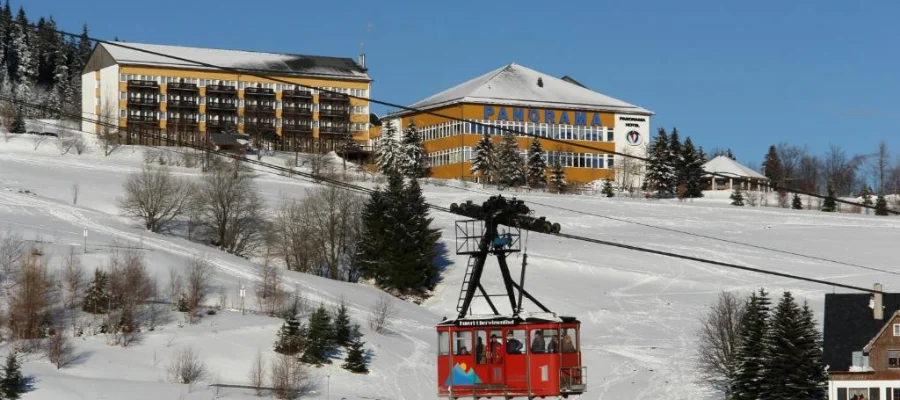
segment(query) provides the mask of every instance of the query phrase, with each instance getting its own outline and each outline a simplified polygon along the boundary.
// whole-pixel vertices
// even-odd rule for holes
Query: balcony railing
[[[211,120],[206,122],[207,127],[218,128],[222,128],[230,126],[236,126],[236,125],[234,121],[226,120]]]
[[[274,93],[275,94],[273,89],[263,88],[249,87],[245,89],[245,94],[258,95],[269,95],[274,96]]]
[[[167,90],[178,90],[197,91],[198,89],[197,85],[192,83],[171,82],[167,84]]]
[[[313,96],[311,91],[307,90],[285,90],[281,93],[283,97],[288,97],[307,98],[312,99]]]
[[[339,101],[349,101],[349,97],[343,94],[336,93],[322,92],[320,94],[320,101],[322,100]]]
[[[168,108],[169,107],[188,107],[195,108],[199,105],[198,104],[196,100],[171,100],[171,99],[167,101]]]
[[[179,125],[182,126],[189,126],[198,125],[198,121],[196,119],[182,118],[169,118],[167,121],[167,126]]]
[[[133,122],[138,122],[155,123],[159,121],[157,117],[155,116],[130,115],[127,118],[128,121]]]
[[[207,102],[206,107],[209,110],[236,110],[236,104],[228,102]]]
[[[153,106],[155,107],[159,105],[159,101],[154,98],[128,98],[128,106]]]
[[[131,87],[139,87],[154,88],[158,88],[159,86],[157,82],[156,81],[146,80],[129,80],[128,82],[128,86]]]
[[[238,90],[233,86],[213,84],[214,85],[207,85],[207,92],[227,93],[231,93],[236,94]]]
[[[344,134],[348,134],[350,131],[348,126],[332,126],[328,127],[324,126],[320,128],[320,133],[325,134],[331,135]]]
[[[245,122],[245,130],[244,128],[245,133],[254,131],[259,130],[259,131],[272,130],[274,129],[274,125],[272,123],[260,122]]]
[[[337,117],[342,117],[349,116],[349,109],[320,109],[320,116]]]
[[[273,112],[275,111],[274,106],[275,105],[269,104],[245,104],[245,111],[256,111],[269,112]]]
[[[283,113],[285,114],[312,115],[312,107],[308,107],[288,106],[286,104],[283,108]]]

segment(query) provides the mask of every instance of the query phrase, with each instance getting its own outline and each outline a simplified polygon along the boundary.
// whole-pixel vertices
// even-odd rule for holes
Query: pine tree
[[[335,311],[333,331],[335,344],[342,346],[347,346],[353,340],[352,335],[353,333],[347,308],[345,302],[341,300],[341,302]]]
[[[14,89],[14,98],[25,101],[33,101],[33,91],[37,79],[38,67],[37,58],[33,51],[35,50],[32,46],[30,37],[32,32],[25,15],[24,9],[20,8],[16,22],[12,24],[11,35],[11,47],[9,52],[12,56],[10,60],[10,66],[12,74],[12,80],[15,84]]]
[[[733,153],[731,149],[729,148],[728,148],[725,155],[729,158],[736,161],[736,158]]]
[[[708,160],[708,157],[704,150],[702,146],[700,146],[698,150],[698,154],[701,161],[701,162],[705,164]]]
[[[387,120],[384,125],[382,130],[382,134],[378,141],[377,150],[377,165],[380,171],[386,175],[397,170],[399,146],[396,140],[396,128],[391,120]]]
[[[0,378],[0,393],[4,399],[19,399],[22,393],[26,392],[26,379],[22,374],[20,362],[16,351],[10,351],[7,357],[6,362],[3,368],[3,378]]]
[[[680,185],[684,184],[684,171],[685,169],[683,157],[683,148],[677,128],[673,128],[671,134],[669,135],[668,148],[668,165],[672,166],[673,168],[674,175],[670,183],[672,188],[676,188]]]
[[[491,176],[494,172],[495,164],[495,149],[490,135],[486,131],[473,150],[473,157],[470,171],[481,179],[484,186],[489,181]]]
[[[565,171],[558,159],[553,161],[550,172],[550,185],[559,193],[565,193],[568,186],[566,179]]]
[[[769,149],[764,159],[763,163],[764,175],[768,178],[772,184],[779,185],[783,182],[784,174],[780,159],[776,148],[773,144]]]
[[[886,198],[882,195],[878,195],[875,204],[875,215],[880,216],[888,216],[889,212],[887,206]]]
[[[110,300],[109,295],[107,292],[108,274],[98,268],[95,271],[94,279],[91,281],[83,301],[82,311],[93,314],[102,314],[107,312]]]
[[[748,300],[740,323],[738,343],[738,348],[734,359],[735,365],[735,372],[730,385],[730,390],[733,400],[759,400],[760,396],[761,373],[765,367],[765,360],[763,354],[765,348],[764,343],[767,330],[768,315],[770,302],[767,294],[764,289],[760,289],[759,294],[753,293]]]
[[[427,156],[421,135],[417,128],[414,120],[410,120],[400,145],[400,157],[398,161],[398,167],[404,176],[415,179],[429,176],[429,170],[427,164]]]
[[[743,200],[744,200],[742,192],[740,188],[736,186],[733,190],[733,192],[729,197],[732,201],[731,205],[738,206],[744,206],[744,204]]]
[[[816,325],[812,310],[805,301],[801,311],[801,335],[800,340],[797,346],[802,350],[802,358],[798,362],[804,375],[805,379],[804,385],[807,389],[803,395],[797,398],[819,400],[825,399],[828,379],[822,361],[823,354],[822,345],[822,337]]]
[[[403,178],[396,173],[388,176],[388,186],[372,193],[363,210],[363,239],[359,246],[360,271],[363,277],[373,279],[381,287],[403,291],[433,287],[439,273],[434,263],[436,252],[435,247],[440,237],[439,231],[431,227],[433,219],[428,216],[428,208],[417,181],[411,180],[406,187],[403,183]]]
[[[286,355],[296,355],[304,350],[304,343],[307,333],[305,327],[303,327],[295,315],[285,320],[277,335],[278,337],[274,349],[278,353]]]
[[[785,292],[769,319],[767,332],[763,340],[763,356],[764,360],[760,383],[760,399],[809,399],[805,396],[810,385],[808,381],[809,365],[804,365],[803,361],[807,351],[803,345],[805,332],[802,312],[790,292]]]
[[[686,188],[686,197],[691,198],[698,198],[703,197],[702,186],[705,172],[703,168],[704,161],[700,154],[696,150],[690,137],[685,139],[680,159],[679,184],[683,184]]]
[[[670,163],[669,141],[667,133],[663,128],[659,128],[657,136],[651,144],[649,150],[649,159],[645,175],[645,181],[647,189],[652,191],[656,191],[658,197],[670,196],[674,191],[672,184],[674,180],[674,168]]]
[[[345,362],[341,367],[354,373],[368,374],[368,370],[365,353],[364,346],[365,343],[362,340],[362,336],[356,332],[351,341],[345,361]]]
[[[821,211],[826,212],[835,212],[837,207],[834,192],[831,184],[829,183],[826,190],[827,191],[827,195],[823,202],[822,206]]]
[[[15,107],[14,118],[10,128],[10,132],[22,134],[26,133],[26,125],[24,117],[24,111],[22,106]]]
[[[527,180],[530,187],[535,187],[545,182],[546,177],[547,165],[545,158],[545,154],[540,141],[538,138],[534,138],[532,141],[528,151],[527,168]]]
[[[58,46],[56,50],[55,59],[55,68],[53,72],[53,86],[50,93],[49,105],[53,112],[55,118],[59,118],[60,114],[66,111],[66,100],[69,95],[71,82],[69,76],[66,54],[62,47]]]
[[[615,195],[614,189],[610,179],[609,181],[608,179],[604,181],[603,186],[601,193],[607,197],[614,197]]]
[[[870,189],[866,186],[864,185],[861,191],[861,196],[863,200],[863,205],[868,206],[872,206],[873,204],[872,197],[872,193]],[[865,211],[868,212],[868,209]]]
[[[324,306],[320,305],[318,309],[312,313],[309,319],[309,325],[307,333],[306,344],[303,354],[300,359],[304,363],[319,365],[326,363],[330,363],[329,355],[334,349],[332,337],[330,317]]]
[[[508,186],[517,186],[525,182],[525,162],[519,149],[517,135],[511,131],[503,132],[497,154],[497,170],[499,177],[499,183]]]
[[[797,193],[795,193],[792,200],[792,209],[798,210],[802,210],[803,208],[801,199]]]

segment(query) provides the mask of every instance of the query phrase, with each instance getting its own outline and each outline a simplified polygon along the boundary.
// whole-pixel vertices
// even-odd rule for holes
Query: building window
[[[900,336],[900,324],[894,324],[893,327],[893,335],[896,336]]]
[[[896,350],[892,351],[888,351],[888,368],[900,368],[900,351]]]

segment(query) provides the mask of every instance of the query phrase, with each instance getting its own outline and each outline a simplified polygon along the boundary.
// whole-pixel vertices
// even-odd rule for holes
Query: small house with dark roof
[[[900,399],[900,293],[881,293],[871,294],[826,294],[823,342],[823,361],[829,375],[829,400],[863,400]],[[881,292],[882,286],[876,283],[874,290]]]

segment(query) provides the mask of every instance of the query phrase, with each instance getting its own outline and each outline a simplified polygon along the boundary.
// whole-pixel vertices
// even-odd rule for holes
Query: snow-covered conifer
[[[545,154],[540,141],[538,138],[534,138],[532,141],[528,150],[527,163],[527,179],[529,186],[534,187],[546,181],[546,177],[547,163],[545,158]]]
[[[491,176],[494,172],[495,158],[495,150],[491,136],[486,131],[473,150],[473,157],[470,171],[481,179],[482,183],[485,184],[489,181]]]
[[[377,145],[377,165],[380,171],[385,174],[389,174],[393,171],[397,171],[398,165],[398,153],[400,149],[396,137],[396,128],[391,120],[387,120],[382,129],[382,133]]]

